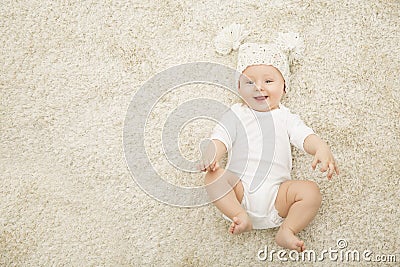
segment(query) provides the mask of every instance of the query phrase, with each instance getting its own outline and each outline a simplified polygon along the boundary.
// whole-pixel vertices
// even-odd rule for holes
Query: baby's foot
[[[294,234],[289,228],[281,226],[276,235],[275,240],[278,245],[285,248],[298,251],[298,252],[302,252],[306,249],[305,248],[304,242],[294,235]]]
[[[252,224],[250,219],[245,211],[244,211],[233,217],[233,221],[229,229],[229,232],[232,234],[239,234],[247,231],[251,231],[252,229]]]

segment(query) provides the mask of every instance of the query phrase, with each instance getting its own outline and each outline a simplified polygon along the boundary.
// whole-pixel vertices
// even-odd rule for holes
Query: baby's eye
[[[253,82],[251,81],[247,81],[247,84],[253,84]]]
[[[267,80],[264,82],[268,83],[273,82],[271,80]]]

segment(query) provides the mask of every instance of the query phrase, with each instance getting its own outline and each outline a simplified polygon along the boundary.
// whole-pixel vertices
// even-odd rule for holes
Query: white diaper
[[[247,212],[249,217],[252,221],[253,229],[265,229],[278,227],[283,223],[284,218],[280,217],[275,207],[275,202],[279,188],[279,184],[272,185],[267,182],[263,182],[265,183],[256,191],[252,193],[249,193],[248,186],[243,182],[244,191],[244,195],[241,204]],[[233,221],[224,214],[223,213],[223,218],[231,222]]]

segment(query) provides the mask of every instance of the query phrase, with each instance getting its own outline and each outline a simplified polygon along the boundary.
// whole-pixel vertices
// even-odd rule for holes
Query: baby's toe
[[[300,241],[302,240],[296,242],[296,250],[298,250],[300,252],[304,251],[305,249],[304,241]]]
[[[233,220],[234,224],[238,225],[238,223],[239,225],[241,221],[238,217],[234,217]]]
[[[229,232],[232,233],[234,232],[235,227],[235,223],[232,223],[229,228]]]

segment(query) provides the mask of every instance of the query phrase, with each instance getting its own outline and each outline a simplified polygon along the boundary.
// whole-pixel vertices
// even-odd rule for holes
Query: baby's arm
[[[200,170],[204,172],[213,171],[218,170],[219,166],[218,162],[227,151],[225,144],[219,140],[215,139],[212,139],[207,146],[205,150],[206,151],[201,151],[202,153],[202,159],[199,166],[198,167]]]
[[[334,172],[339,176],[339,170],[337,166],[331,151],[329,147],[321,138],[314,134],[310,134],[304,141],[304,150],[308,153],[314,156],[314,159],[312,163],[312,167],[314,171],[318,163],[322,164],[320,171],[323,172],[329,170],[327,175],[328,179],[331,179]]]

